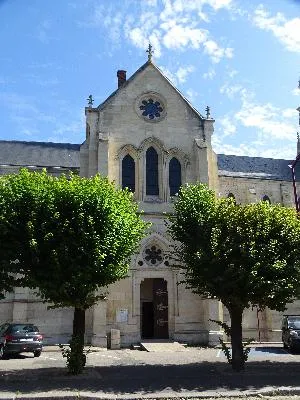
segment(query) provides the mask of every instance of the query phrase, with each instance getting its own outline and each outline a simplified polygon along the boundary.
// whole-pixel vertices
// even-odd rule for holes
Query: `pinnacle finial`
[[[94,99],[93,98],[91,94],[90,94],[87,99],[88,103],[88,106],[91,107],[93,106]]]
[[[206,118],[209,119],[211,114],[210,113],[210,108],[208,105],[205,110],[206,112]]]
[[[152,61],[152,57],[153,53],[154,53],[153,48],[150,42],[149,41],[148,50],[147,48],[146,53],[148,53],[148,61],[150,62]]]

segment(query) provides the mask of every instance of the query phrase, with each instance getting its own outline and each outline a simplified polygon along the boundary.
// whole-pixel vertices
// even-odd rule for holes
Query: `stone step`
[[[166,340],[145,340],[140,343],[141,348],[146,351],[149,352],[172,352],[187,351],[187,349],[184,344],[182,344],[178,342]]]

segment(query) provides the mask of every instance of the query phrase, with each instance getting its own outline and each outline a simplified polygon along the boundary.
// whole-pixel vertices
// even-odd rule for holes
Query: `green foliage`
[[[67,368],[70,374],[75,375],[82,373],[83,370],[86,363],[86,355],[91,351],[89,349],[85,351],[82,342],[81,337],[75,336],[77,335],[73,335],[69,343],[68,347],[61,344],[59,344],[60,350],[61,348],[62,355],[66,360]]]
[[[238,205],[231,199],[217,199],[214,192],[201,183],[182,188],[175,204],[175,214],[169,217],[170,221],[169,232],[178,245],[176,251],[185,274],[184,283],[196,293],[206,298],[214,298],[220,300],[228,309],[231,321],[232,363],[234,369],[241,370],[250,350],[243,350],[242,337],[242,315],[245,308],[256,306],[262,309],[266,307],[280,311],[285,310],[285,305],[300,296],[300,223],[295,210],[263,202],[254,204]]]
[[[177,248],[185,273],[185,283],[197,293],[206,297],[211,297],[219,299],[229,308],[232,303],[246,309],[251,305],[263,308],[267,306],[278,311],[284,310],[285,304],[299,296],[300,250],[300,222],[297,218],[295,210],[278,205],[271,205],[266,202],[262,202],[255,204],[237,205],[230,199],[216,199],[214,192],[202,184],[188,186],[182,189],[175,205],[175,215],[170,217],[171,222],[170,231],[173,238],[181,243]]]
[[[248,359],[249,354],[251,350],[251,347],[248,346],[256,340],[254,338],[250,338],[245,341],[243,341],[243,355],[244,361],[247,361]]]
[[[83,366],[83,347],[85,323],[85,311],[99,300],[104,298],[105,287],[127,276],[129,265],[129,258],[144,235],[147,225],[139,216],[137,204],[133,201],[133,196],[129,191],[116,189],[114,184],[99,175],[89,178],[82,178],[76,175],[55,177],[47,175],[46,171],[39,173],[22,169],[19,174],[0,176],[0,271],[11,271],[13,265],[20,277],[19,285],[27,286],[38,291],[43,300],[52,304],[51,308],[58,307],[74,307],[73,337],[69,350],[64,352],[68,363],[68,367],[72,373],[81,373]],[[77,347],[77,341],[78,336],[82,345]],[[0,292],[8,281],[0,286]]]
[[[230,337],[231,333],[231,329],[229,325],[226,323],[221,321],[210,319],[208,320],[212,322],[213,322],[220,326],[228,337]]]
[[[16,283],[15,275],[19,270],[19,263],[13,246],[10,240],[11,238],[10,233],[13,226],[7,219],[7,213],[9,210],[9,205],[6,201],[7,195],[7,188],[4,180],[0,178],[0,299],[4,299],[6,292],[12,291]]]
[[[252,348],[248,346],[256,340],[254,338],[250,338],[245,341],[242,342],[243,350],[243,359],[245,363],[248,359],[249,354]],[[218,338],[221,345],[221,348],[229,364],[232,364],[232,358],[230,349],[222,338]],[[214,322],[220,326],[228,337],[231,337],[231,329],[229,325],[221,321],[210,319],[211,322]]]
[[[85,310],[104,296],[100,294],[95,295],[95,291],[127,276],[129,257],[135,250],[145,231],[146,225],[138,216],[137,207],[133,200],[132,194],[127,191],[116,189],[113,183],[99,176],[87,179],[73,175],[70,177],[62,176],[58,178],[48,175],[45,171],[41,173],[28,171],[24,169],[17,175],[7,175],[0,178],[0,204],[6,204],[1,214],[0,241],[7,251],[2,260],[9,267],[11,260],[19,259],[18,270],[26,275],[23,283],[32,288],[37,288],[43,299],[52,303],[57,307],[77,307]]]

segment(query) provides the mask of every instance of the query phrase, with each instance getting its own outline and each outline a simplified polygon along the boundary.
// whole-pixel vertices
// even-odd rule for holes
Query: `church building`
[[[133,192],[145,220],[152,223],[148,236],[141,241],[138,253],[132,256],[129,277],[110,286],[108,297],[87,311],[86,320],[86,342],[105,347],[110,329],[120,330],[121,346],[129,346],[140,342],[144,339],[168,339],[188,343],[216,344],[221,333],[218,326],[209,319],[229,321],[229,314],[219,301],[201,298],[180,284],[181,272],[170,265],[169,252],[173,242],[166,231],[164,214],[172,212],[174,199],[181,185],[198,181],[205,183],[221,197],[234,197],[237,203],[250,203],[262,200],[289,206],[294,206],[292,177],[289,160],[216,154],[213,150],[211,142],[215,124],[208,107],[202,116],[153,62],[150,48],[147,61],[128,79],[124,70],[117,71],[117,89],[101,104],[94,107],[92,96],[85,110],[86,120],[86,136],[82,144],[6,141],[0,141],[0,174],[17,172],[22,166],[34,170],[47,169],[48,173],[56,175],[73,171],[86,178],[101,173],[122,188],[127,187]],[[27,288],[17,288],[0,302],[0,322],[15,321],[35,323],[45,335],[45,343],[66,343],[71,335],[73,311],[68,309],[47,310],[47,306]],[[244,336],[263,341],[281,341],[281,314],[270,310],[249,309],[244,314]],[[300,302],[289,305],[288,312],[300,314]]]

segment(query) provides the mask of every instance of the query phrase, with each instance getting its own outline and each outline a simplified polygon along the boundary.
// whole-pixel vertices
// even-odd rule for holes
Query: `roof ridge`
[[[8,143],[12,143],[31,144],[38,144],[61,145],[65,145],[80,146],[80,144],[79,143],[61,142],[43,141],[35,141],[17,140],[10,140],[0,139],[0,142],[3,143],[3,142]]]

